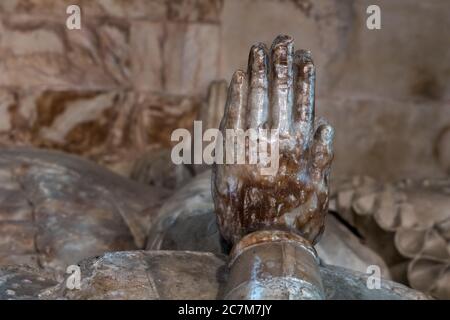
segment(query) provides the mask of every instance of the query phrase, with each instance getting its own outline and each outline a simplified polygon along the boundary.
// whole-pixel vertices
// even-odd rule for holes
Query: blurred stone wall
[[[446,0],[421,1],[417,0],[204,0],[1,0],[0,5],[0,144],[5,145],[29,144],[59,149],[84,155],[123,172],[138,155],[157,145],[169,146],[171,130],[180,127],[190,128],[205,98],[209,82],[221,78],[229,80],[234,70],[245,67],[249,48],[253,43],[261,41],[269,45],[276,35],[284,33],[294,36],[296,47],[312,50],[317,67],[317,114],[328,118],[336,129],[334,175],[365,174],[388,180],[404,177],[433,177],[450,173],[450,48],[448,40],[450,2]],[[77,3],[82,9],[82,30],[66,29],[66,6]],[[381,8],[382,30],[367,30],[366,25],[366,7],[377,3]]]

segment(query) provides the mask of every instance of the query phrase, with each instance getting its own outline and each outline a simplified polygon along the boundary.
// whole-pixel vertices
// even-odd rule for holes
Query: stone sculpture
[[[235,243],[248,233],[269,227],[275,229],[285,229],[299,234],[311,243],[315,243],[323,231],[324,219],[328,205],[328,183],[332,153],[333,128],[320,120],[315,127],[314,110],[314,94],[315,70],[310,53],[302,50],[294,52],[293,39],[287,36],[278,36],[272,45],[270,59],[265,45],[259,44],[251,47],[248,72],[237,71],[231,81],[225,114],[221,124],[221,131],[228,129],[269,128],[276,129],[279,135],[279,170],[275,175],[259,176],[259,167],[254,165],[218,165],[214,166],[212,188],[219,225],[224,238],[231,243]]]
[[[234,246],[231,255],[231,272],[228,298],[273,298],[316,299],[325,298],[317,265],[317,255],[311,246],[318,241],[324,229],[325,216],[328,209],[328,183],[332,158],[333,128],[323,121],[316,121],[314,111],[315,69],[310,52],[303,50],[294,52],[293,39],[288,36],[279,36],[274,40],[269,53],[264,44],[254,45],[250,51],[247,74],[238,70],[231,79],[225,113],[219,128],[225,137],[227,129],[254,129],[269,128],[275,130],[279,140],[278,170],[275,174],[263,175],[259,169],[266,164],[217,164],[213,166],[212,191],[219,228],[223,239]],[[289,271],[282,267],[286,263],[292,265]],[[224,151],[231,152],[224,145]],[[249,153],[247,145],[244,152]]]
[[[81,159],[47,151],[12,149],[2,150],[0,161],[5,189],[0,194],[14,193],[7,199],[19,199],[4,208],[3,216],[15,218],[18,226],[30,227],[31,231],[23,234],[8,232],[2,234],[8,245],[18,237],[29,245],[18,253],[25,257],[30,253],[38,260],[21,260],[32,267],[0,267],[0,298],[83,299],[181,299],[186,298],[253,299],[257,298],[322,299],[428,299],[426,295],[383,278],[377,291],[367,288],[368,275],[326,264],[320,260],[314,247],[323,232],[328,208],[328,182],[332,157],[333,130],[326,122],[314,120],[314,67],[309,51],[294,52],[292,39],[284,35],[276,38],[269,54],[263,45],[256,45],[251,50],[248,73],[237,71],[231,83],[221,128],[275,128],[279,134],[280,150],[280,170],[276,176],[261,176],[253,165],[218,165],[214,168],[210,193],[205,192],[205,184],[196,184],[200,194],[189,197],[184,188],[169,199],[156,214],[156,209],[167,194],[163,188],[150,189],[115,175]],[[83,276],[80,290],[71,291],[62,277],[66,264],[79,262]],[[16,248],[0,247],[1,264],[8,265],[21,263],[11,254]],[[210,246],[201,252],[194,252],[186,246],[199,246],[196,236],[200,239],[211,238]],[[178,246],[196,222],[200,226],[185,247]],[[148,228],[148,251],[136,250],[143,248]],[[355,257],[377,260],[376,255]],[[165,248],[182,249],[178,251],[156,250]],[[85,256],[74,256],[73,248]],[[214,207],[217,215],[217,226],[213,213]],[[180,210],[180,204],[189,210]]]

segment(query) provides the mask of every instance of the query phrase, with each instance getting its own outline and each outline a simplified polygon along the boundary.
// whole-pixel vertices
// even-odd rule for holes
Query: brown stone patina
[[[333,128],[324,121],[314,121],[314,102],[315,68],[309,51],[301,50],[294,52],[293,41],[289,36],[278,36],[273,43],[270,52],[270,57],[264,44],[257,44],[251,48],[247,73],[238,70],[230,82],[227,102],[220,128],[225,137],[227,129],[254,129],[265,128],[275,129],[279,137],[279,169],[275,175],[260,175],[260,164],[226,164],[214,166],[212,188],[218,222],[222,236],[230,243],[236,243],[245,235],[258,230],[274,229],[290,231],[300,235],[312,243],[317,242],[324,229],[324,220],[328,206],[328,182],[333,154],[332,148]]]

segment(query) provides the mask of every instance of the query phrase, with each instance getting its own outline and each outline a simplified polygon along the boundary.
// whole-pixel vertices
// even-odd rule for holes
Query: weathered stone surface
[[[340,266],[363,273],[367,273],[369,266],[377,265],[380,268],[381,276],[386,279],[390,279],[391,277],[389,269],[383,259],[374,251],[363,244],[363,241],[350,231],[345,225],[340,222],[332,215],[328,214],[326,221],[326,226],[325,231],[320,241],[315,247],[320,258],[325,264]]]
[[[9,123],[33,122],[37,116],[32,107],[34,95],[41,96],[42,91],[67,92],[67,99],[72,100],[73,92],[90,92],[96,97],[118,91],[131,91],[135,96],[148,95],[134,90],[156,91],[158,97],[170,93],[205,96],[208,82],[220,78],[229,79],[236,68],[245,68],[248,47],[256,41],[268,42],[279,32],[293,35],[299,47],[312,49],[317,69],[317,102],[319,114],[325,115],[336,128],[335,159],[333,172],[339,174],[368,174],[388,179],[443,175],[449,168],[444,128],[449,125],[448,100],[449,96],[448,65],[449,60],[446,38],[447,13],[450,9],[448,1],[438,0],[428,3],[416,0],[339,1],[335,0],[299,1],[284,0],[280,1],[255,0],[204,1],[196,0],[172,1],[78,0],[70,3],[82,5],[83,13],[83,30],[68,30],[65,25],[67,1],[9,0],[0,2],[0,88],[0,131],[8,131],[6,139],[16,144],[27,134]],[[181,105],[170,103],[159,111],[163,116],[152,114],[146,117],[149,131],[155,130],[151,139],[165,145],[171,136],[167,122],[192,126],[192,114]],[[132,152],[114,152],[112,157],[90,156],[94,159],[124,173],[129,173]],[[63,143],[66,151],[77,152],[74,147],[82,139],[81,146],[95,142],[99,149],[111,149],[111,145],[99,136],[89,138],[77,130],[76,139]],[[366,9],[369,4],[378,4],[382,11],[382,29],[373,31],[366,28]],[[92,132],[115,116],[106,111],[101,124],[84,125],[82,132]],[[19,109],[22,116],[12,118],[7,109]],[[116,104],[127,110],[128,100],[120,98]],[[92,115],[92,107],[86,107],[86,113]],[[79,105],[91,103],[82,98]],[[26,101],[28,108],[21,108]]]
[[[220,29],[217,25],[211,24],[183,23],[167,23],[140,21],[132,22],[131,33],[132,77],[134,86],[140,90],[162,91],[172,94],[205,95],[209,83],[219,77],[220,39]]]
[[[206,101],[202,105],[201,109],[199,113],[199,118],[196,120],[202,121],[202,128],[204,131],[208,129],[219,129],[220,123],[222,119],[224,112],[227,97],[228,85],[227,81],[223,80],[217,80],[210,83],[208,89],[208,93]]]
[[[211,192],[211,172],[207,171],[196,177],[190,182],[179,190],[165,202],[158,212],[153,224],[148,233],[147,250],[183,250],[220,253],[222,249],[219,230],[218,231]]]
[[[334,63],[323,70],[322,79],[327,79],[327,83],[322,93],[343,97],[348,96],[398,99],[413,98],[423,100],[437,100],[446,101],[450,96],[449,74],[450,66],[450,51],[448,47],[448,38],[450,3],[445,0],[438,0],[430,2],[403,0],[396,1],[384,0],[365,0],[363,1],[352,1],[352,15],[351,24],[347,30],[350,40],[341,49],[341,54],[335,57]],[[370,30],[366,27],[367,7],[373,4],[379,5],[381,12],[381,30]]]
[[[130,1],[118,0],[39,1],[7,0],[0,3],[4,34],[15,36],[13,41],[9,35],[2,41],[4,66],[2,76],[10,82],[49,85],[76,84],[91,85],[126,85],[129,66],[135,64],[138,85],[142,87],[150,76],[139,70],[139,66],[155,64],[160,53],[157,44],[166,43],[166,47],[178,47],[173,54],[163,53],[165,65],[174,58],[174,64],[185,66],[186,57],[200,52],[203,60],[201,70],[211,67],[208,61],[220,64],[220,76],[229,79],[236,67],[244,67],[247,48],[256,41],[268,42],[278,33],[292,34],[302,46],[312,50],[318,66],[318,95],[372,97],[446,99],[450,96],[446,72],[449,52],[446,46],[446,18],[450,8],[446,0],[437,0],[430,4],[419,1],[400,0],[394,3],[388,0],[366,1],[292,1],[216,0],[152,1],[134,0]],[[67,16],[65,10],[69,4],[77,4],[81,6],[84,19],[82,32],[68,31],[64,24]],[[378,4],[382,11],[382,30],[368,30],[366,26],[366,8],[371,4]],[[154,50],[138,54],[136,59],[128,56],[128,39],[133,39]],[[179,93],[191,90],[193,85],[188,81],[183,83],[188,88],[180,88],[178,82],[167,87]],[[211,72],[201,71],[196,78],[203,84],[214,79]],[[164,74],[165,78],[177,77],[182,71],[178,66]],[[146,40],[142,34],[150,34],[154,40]],[[34,60],[29,61],[29,54],[37,54]],[[21,75],[15,75],[13,70],[24,71]],[[194,70],[199,68],[197,61],[192,65]],[[422,54],[424,48],[429,50],[427,55]],[[101,60],[110,60],[105,66]],[[181,79],[190,79],[186,73]],[[136,23],[131,32],[128,27]],[[195,87],[193,93],[199,93]]]
[[[5,14],[47,14],[51,14],[64,15],[66,12],[66,8],[71,4],[80,5],[85,1],[81,0],[62,0],[58,1],[46,0],[6,0],[1,2],[0,7],[0,13]]]
[[[215,23],[219,22],[221,12],[224,4],[224,0],[194,0],[172,1],[168,0],[170,1],[166,1],[167,5],[167,16],[170,21],[195,22]]]
[[[44,298],[87,299],[151,299],[217,299],[226,281],[225,263],[226,257],[209,253],[186,252],[178,251],[131,251],[125,252],[107,253],[98,257],[81,262],[81,290],[68,290],[63,284],[49,290],[47,294],[43,295]]]
[[[450,124],[449,102],[420,102],[377,99],[353,99],[319,98],[316,103],[321,107],[317,107],[318,115],[326,117],[335,128],[335,142],[334,146],[335,156],[332,169],[332,175],[336,177],[346,175],[367,175],[376,177],[381,180],[394,181],[403,178],[423,178],[440,177],[444,175],[447,168],[440,165],[436,157],[435,148],[440,132]]]
[[[228,276],[225,256],[208,253],[200,253],[184,251],[134,251],[126,252],[107,253],[101,256],[83,261],[80,265],[82,278],[81,285],[81,290],[67,290],[64,282],[40,295],[44,299],[53,299],[57,298],[68,299],[219,299],[223,297],[224,286]],[[381,280],[381,288],[377,290],[371,290],[367,288],[367,275],[332,266],[321,266],[320,270],[324,285],[327,299],[427,299],[427,296],[399,284],[386,280]]]
[[[324,230],[325,216],[328,210],[329,179],[333,155],[334,128],[324,119],[315,122],[315,80],[316,70],[310,52],[294,45],[294,39],[288,35],[278,35],[273,41],[269,49],[262,43],[250,47],[247,72],[236,70],[230,83],[226,106],[220,127],[221,135],[228,138],[220,140],[223,156],[213,164],[211,186],[217,220],[222,237],[230,244],[235,245],[245,236],[254,232],[266,229],[275,230],[287,230],[302,237],[314,245],[319,239]],[[249,129],[258,132],[260,128],[270,129],[270,138],[267,134],[250,137],[247,142],[233,142],[234,150],[229,148],[229,130]],[[244,155],[242,163],[228,160],[235,157],[236,149]],[[251,145],[267,146],[263,157],[261,150],[257,150]]]
[[[131,171],[130,178],[141,183],[152,186],[161,187],[173,190],[176,190],[187,183],[192,178],[194,173],[188,166],[182,165],[175,165],[171,158],[171,153],[170,149],[159,149],[157,150],[151,150],[136,160]]]
[[[243,0],[212,1],[194,0],[173,1],[165,0],[78,0],[72,1],[28,0],[6,0],[0,2],[0,145],[31,145],[59,149],[83,155],[127,175],[135,159],[155,148],[155,144],[170,147],[170,134],[174,128],[191,126],[197,110],[197,97],[168,97],[163,91],[187,95],[204,96],[209,81],[219,77],[230,79],[232,70],[245,66],[248,47],[256,41],[269,41],[279,32],[293,35],[300,47],[312,49],[318,71],[317,87],[319,115],[325,115],[336,129],[334,174],[370,174],[382,180],[393,180],[403,177],[436,177],[448,173],[450,166],[448,161],[449,93],[449,52],[447,42],[449,1],[435,0],[429,3],[418,0],[377,1],[301,0]],[[22,222],[29,221],[32,214],[29,203],[22,194],[8,188],[5,183],[0,192],[2,206],[1,231],[4,236],[0,242],[1,250],[20,250],[20,255],[10,255],[8,259],[34,265],[38,263],[29,235],[36,233],[36,226]],[[67,4],[80,4],[83,17],[81,31],[69,31],[65,25]],[[366,29],[366,9],[369,4],[379,4],[382,11],[382,30],[372,31]],[[373,199],[369,197],[358,202],[358,211],[370,211]],[[196,230],[191,222],[176,220],[187,230]],[[398,222],[388,215],[380,217],[392,225]],[[418,261],[418,270],[429,263],[428,258]],[[19,236],[14,242],[8,235],[10,231]]]
[[[430,299],[430,297],[418,291],[414,290],[395,282],[387,280],[381,279],[380,288],[376,290],[369,289],[367,285],[369,275],[349,270],[341,267],[331,266],[321,266],[321,272],[322,280],[324,284],[325,292],[327,299],[332,300],[425,300]]]
[[[78,5],[81,9],[83,17],[108,17],[128,19],[143,19],[155,21],[162,21],[166,20],[173,21],[214,23],[218,21],[223,4],[223,0],[185,0],[181,1],[165,0],[98,0],[94,1],[90,0],[61,0],[57,1],[49,0],[5,0],[0,3],[0,14],[24,14],[41,15],[66,16],[66,8],[70,5]]]
[[[434,147],[436,157],[442,169],[448,173],[446,174],[450,174],[450,125],[449,125],[440,132],[436,140],[435,147],[435,149]]]
[[[23,266],[16,267],[0,267],[0,300],[27,300],[31,299],[35,300],[38,299],[40,293],[49,288],[57,285],[57,281],[49,274],[41,270]]]
[[[9,15],[0,17],[0,31],[3,35],[0,41],[0,86],[5,87],[36,88],[45,88],[69,89],[80,88],[99,89],[119,87],[128,87],[129,79],[129,27],[126,22],[104,19],[93,19],[84,22],[82,30],[68,30],[65,24],[65,19],[54,19],[47,17],[35,17],[27,15]]]
[[[0,30],[4,35],[0,42],[1,71],[0,86],[31,88],[86,89],[129,88],[131,82],[137,89],[190,95],[197,94],[203,95],[209,82],[217,78],[219,70],[219,27],[209,21],[217,20],[222,1],[146,1],[80,1],[79,5],[87,16],[82,21],[82,30],[68,30],[65,24],[67,17],[65,13],[66,3],[46,1],[42,2],[19,1],[3,4],[0,10],[8,14],[0,15]],[[151,18],[158,10],[163,11],[158,19]],[[138,19],[137,13],[146,19]],[[209,23],[193,23],[203,21]],[[115,18],[123,14],[120,19]]]
[[[292,1],[288,0],[278,1],[264,0],[260,1],[246,0],[225,1],[221,18],[222,32],[221,40],[222,46],[222,70],[221,77],[225,79],[231,79],[232,74],[237,68],[245,70],[247,65],[248,49],[256,42],[270,43],[278,34],[288,34],[295,39],[297,47],[311,50],[317,70],[317,96],[327,94],[327,84],[328,70],[337,58],[346,54],[345,50],[351,40],[349,36],[349,29],[353,20],[352,1],[319,0],[311,1]]]
[[[100,0],[96,1],[82,0],[78,0],[78,2],[82,11],[85,16],[101,16],[117,18],[132,19],[139,19],[162,20],[166,19],[168,7],[168,0],[154,0],[150,1],[146,0]]]
[[[168,147],[171,143],[170,138],[172,131],[179,127],[190,129],[202,100],[186,97],[161,95],[145,92],[137,93],[123,90],[103,91],[65,90],[61,91],[47,90],[42,91],[0,90],[0,146],[30,145],[61,150],[85,156],[114,170],[125,175],[129,174],[135,160],[158,144]]]
[[[450,10],[450,4],[444,0],[439,0],[428,3],[408,0],[392,1],[386,0],[342,1],[336,0],[294,1],[274,1],[233,0],[225,1],[221,19],[224,32],[222,36],[223,48],[223,76],[228,80],[236,67],[245,67],[246,49],[256,41],[267,42],[279,33],[291,34],[302,47],[311,49],[318,67],[317,86],[318,96],[352,96],[369,98],[386,97],[395,99],[416,98],[436,100],[447,100],[450,93],[448,74],[450,52],[447,45],[448,14]],[[370,30],[366,27],[367,7],[374,4],[381,7],[381,30]]]
[[[164,189],[152,189],[123,178],[88,161],[61,153],[29,149],[2,149],[0,153],[0,200],[0,265],[25,264],[54,271],[63,271],[68,265],[73,264],[84,258],[115,250],[129,250],[143,247],[147,228],[161,200],[160,196],[164,195]]]
[[[420,181],[406,180],[390,184],[383,184],[367,177],[355,177],[335,182],[331,203],[343,218],[357,230],[367,245],[383,257],[390,269],[394,279],[441,299],[448,299],[450,290],[449,276],[450,252],[450,179],[431,179]],[[345,192],[345,197],[339,196]]]

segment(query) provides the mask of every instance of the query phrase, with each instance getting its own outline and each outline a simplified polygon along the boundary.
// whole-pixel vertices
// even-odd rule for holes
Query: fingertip
[[[294,53],[293,50],[293,41],[292,37],[288,36],[278,36],[274,41],[271,48],[272,63],[274,64],[274,74],[281,76],[285,76],[287,75],[279,71],[276,66],[287,66],[292,63]]]
[[[298,66],[299,76],[303,79],[310,78],[310,80],[312,80],[311,78],[315,76],[315,66],[312,57],[311,51],[307,50],[298,50],[295,54],[295,62]]]
[[[267,121],[268,105],[268,77],[269,73],[267,47],[262,43],[258,43],[251,47],[248,65],[248,80],[249,86],[247,106],[247,119],[246,128],[257,128],[262,126]]]
[[[315,140],[319,142],[322,145],[327,146],[331,149],[333,141],[334,139],[334,129],[331,125],[327,124],[321,124],[317,129],[315,135]]]
[[[315,67],[312,58],[311,51],[307,50],[297,50],[295,54],[294,62],[295,66],[295,90],[294,121],[294,127],[302,134],[305,145],[309,144],[311,138],[315,134],[314,127],[315,101]]]
[[[313,64],[312,53],[310,50],[300,49],[301,50],[297,50],[295,54],[296,58],[301,62],[305,64],[309,62]]]
[[[293,38],[286,35],[279,35],[274,41],[271,48],[271,78],[272,82],[271,87],[271,127],[278,130],[281,134],[286,134],[291,131],[292,119],[292,113],[294,94],[293,86],[294,82],[294,74],[293,65],[294,53]]]
[[[232,77],[231,84],[231,85],[238,84],[242,84],[244,81],[246,77],[246,73],[242,70],[238,70],[236,71],[235,71]]]
[[[250,55],[254,57],[262,56],[267,53],[267,48],[265,44],[260,42],[253,45],[250,50]]]
[[[286,46],[292,46],[293,42],[293,38],[291,36],[287,35],[278,35],[274,40],[272,44],[272,51],[280,46],[288,47]]]
[[[334,129],[331,125],[327,124],[320,124],[317,129],[314,136],[314,142],[312,151],[313,155],[313,168],[321,170],[330,166],[334,155],[333,154]]]
[[[268,70],[267,71],[268,62],[268,58],[266,45],[262,43],[257,43],[251,47],[248,62],[248,74],[251,80],[255,80],[260,81],[267,76]]]
[[[238,128],[243,125],[244,114],[244,106],[247,94],[246,89],[246,73],[241,70],[237,70],[233,75],[229,86],[224,118],[222,129],[229,129]]]
[[[242,100],[245,95],[246,97],[247,91],[247,73],[242,70],[237,70],[233,75],[230,86],[230,92],[232,96],[232,99],[234,96],[234,99],[239,98],[239,100]]]

